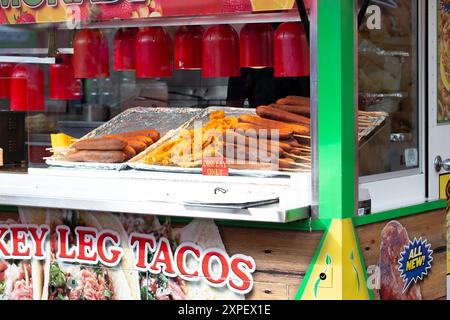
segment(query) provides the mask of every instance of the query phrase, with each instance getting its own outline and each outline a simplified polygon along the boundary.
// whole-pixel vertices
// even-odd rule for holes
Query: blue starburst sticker
[[[408,245],[405,246],[403,251],[399,260],[399,270],[404,281],[403,293],[406,291],[412,282],[417,283],[417,281],[422,280],[424,276],[428,275],[428,272],[431,267],[431,263],[433,260],[432,253],[433,255],[433,250],[431,250],[431,244],[428,244],[426,238],[424,241],[421,237],[420,239],[415,238],[414,241],[410,241]]]

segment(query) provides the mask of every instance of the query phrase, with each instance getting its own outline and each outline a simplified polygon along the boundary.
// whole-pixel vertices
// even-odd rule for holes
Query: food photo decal
[[[210,248],[206,250],[193,242],[183,242],[174,249],[170,240],[165,237],[156,238],[154,234],[147,234],[132,232],[128,238],[128,243],[123,243],[121,235],[117,231],[105,229],[100,231],[95,228],[83,226],[77,226],[73,229],[66,225],[59,225],[54,228],[55,233],[51,235],[51,227],[47,225],[25,225],[13,224],[0,226],[0,261],[7,260],[47,260],[49,255],[55,260],[61,263],[90,265],[94,267],[117,267],[124,258],[124,248],[132,248],[135,258],[134,269],[157,275],[162,274],[170,278],[180,276],[183,280],[192,282],[203,281],[213,287],[225,287],[239,294],[245,294],[251,291],[253,287],[253,274],[256,269],[254,258],[240,254],[230,256],[222,249]],[[197,263],[194,267],[187,263],[188,259],[194,259]]]

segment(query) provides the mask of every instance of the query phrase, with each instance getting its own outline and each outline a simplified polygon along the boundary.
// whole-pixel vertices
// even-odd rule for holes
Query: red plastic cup
[[[109,76],[109,52],[107,40],[100,30],[92,29],[82,29],[76,35],[74,41],[74,56],[73,60],[74,72],[76,78],[100,78]]]
[[[14,67],[14,63],[0,63],[0,98],[10,98],[10,89],[11,75]]]
[[[180,70],[197,70],[202,68],[202,43],[203,35],[205,31],[203,27],[199,26],[181,26],[177,31],[175,35],[174,42],[174,53],[175,69]]]
[[[73,60],[72,55],[61,55],[60,57],[63,61],[61,63],[50,65],[49,70],[49,98],[56,100],[76,100],[82,98],[82,83],[80,79],[76,79],[74,75]]]
[[[136,57],[135,50],[136,46],[135,43],[139,28],[120,28],[116,33],[114,37],[113,44],[113,50],[114,70],[119,71],[124,71],[135,70],[136,66]]]
[[[43,71],[36,65],[26,64],[19,64],[14,67],[11,78],[11,93],[10,98],[11,110],[16,111],[45,111],[45,87]]]
[[[266,67],[273,67],[274,63],[273,54],[273,41],[274,33],[270,24],[264,23],[260,24],[248,24],[243,27],[240,34],[240,66],[243,67],[259,68]]]
[[[136,67],[136,78],[142,78],[167,77],[171,77],[173,72],[173,53],[172,42],[169,34],[161,27],[149,27],[141,30],[138,35],[136,41],[136,52],[137,56]]]
[[[310,54],[308,42],[303,28],[300,23],[292,22],[286,22],[279,26],[275,33],[274,50],[274,72],[276,77],[301,77],[310,75]]]
[[[205,33],[203,37],[203,77],[223,77],[240,76],[240,60],[239,37],[236,31],[229,25],[217,25],[209,28]]]

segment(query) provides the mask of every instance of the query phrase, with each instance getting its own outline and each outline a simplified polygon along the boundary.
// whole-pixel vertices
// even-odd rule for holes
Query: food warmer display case
[[[268,1],[264,0],[216,0],[183,2],[171,0],[131,1],[121,0],[107,2],[83,1],[76,3],[42,1],[35,7],[19,0],[16,5],[0,4],[0,187],[1,221],[51,226],[50,234],[57,224],[93,226],[133,234],[148,227],[163,237],[193,242],[205,249],[213,247],[231,255],[230,264],[243,251],[248,259],[241,285],[227,277],[227,290],[215,290],[213,277],[203,273],[207,289],[194,285],[182,273],[173,280],[173,274],[164,273],[164,291],[142,289],[142,283],[154,284],[158,275],[139,275],[140,294],[133,294],[134,276],[124,261],[120,264],[128,284],[111,283],[111,290],[98,293],[94,297],[121,299],[235,298],[362,299],[436,299],[444,297],[443,250],[444,204],[437,193],[446,176],[437,174],[428,158],[438,150],[436,129],[426,105],[434,103],[431,69],[436,68],[438,56],[434,51],[427,70],[425,45],[439,39],[436,14],[442,19],[442,1],[432,1],[428,5],[418,0],[379,1],[327,0]],[[413,245],[415,236],[424,238],[424,261],[434,261],[434,273],[424,264],[422,290],[388,261],[401,262],[403,246]],[[62,284],[32,293],[34,299],[86,298],[85,288],[77,295]],[[43,270],[57,270],[63,278],[72,272],[51,255],[51,266],[41,262]],[[0,287],[0,296],[15,297],[16,287],[8,294]],[[403,245],[386,254],[391,242]],[[170,231],[165,217],[172,217]],[[446,168],[444,160],[436,164]]]

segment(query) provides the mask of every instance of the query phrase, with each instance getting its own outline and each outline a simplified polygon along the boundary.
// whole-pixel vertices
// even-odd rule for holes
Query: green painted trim
[[[447,203],[446,200],[441,200],[432,202],[427,202],[420,204],[387,211],[380,213],[373,214],[365,216],[358,217],[354,217],[353,219],[355,226],[361,226],[365,225],[384,221],[394,219],[401,217],[424,213],[426,212],[445,208]]]
[[[279,223],[248,222],[246,221],[222,220],[216,220],[216,223],[221,226],[232,227],[240,227],[281,230],[298,231],[303,231],[307,232],[312,231],[326,231],[327,219],[308,219],[300,221],[285,224]],[[446,200],[439,200],[441,201],[427,202],[420,204],[369,215],[360,217],[353,217],[353,220],[355,227],[395,219],[400,217],[421,214],[426,212],[446,208]],[[192,221],[192,218],[171,217],[172,221],[178,223],[188,223]],[[4,206],[0,205],[0,211],[7,212],[18,212],[17,207],[11,206]],[[165,221],[165,216],[160,216],[161,221]]]
[[[13,206],[4,206],[0,205],[0,211],[7,212],[12,212],[16,213],[18,212],[18,208]]]
[[[320,218],[324,219],[341,218],[352,218],[356,211],[356,194],[355,190],[357,185],[356,174],[356,144],[355,119],[356,115],[355,100],[355,58],[355,17],[354,0],[329,0],[317,2],[318,58],[318,126],[318,148],[319,160],[318,169]]]
[[[300,285],[294,300],[301,300],[305,290],[306,286],[309,281],[315,265],[324,243],[328,233],[329,227],[331,223],[332,220],[326,220],[328,221],[323,221],[325,227],[325,231],[319,244],[316,250],[312,260],[304,277]]]
[[[253,222],[244,221],[226,220],[214,220],[218,226],[233,227],[251,228],[272,229],[277,230],[300,231],[324,231],[326,227],[323,220],[317,219],[309,219],[301,221],[283,224],[284,223],[275,223]],[[171,220],[176,223],[188,223],[192,221],[192,219],[188,218],[172,217]],[[161,219],[166,219],[162,217]]]

